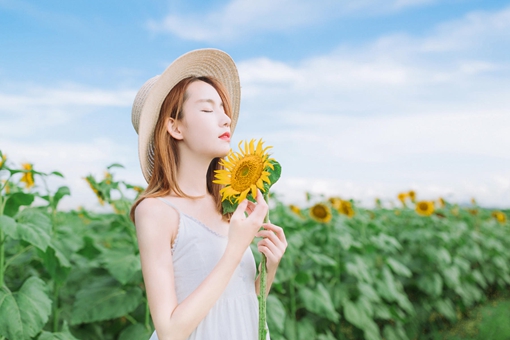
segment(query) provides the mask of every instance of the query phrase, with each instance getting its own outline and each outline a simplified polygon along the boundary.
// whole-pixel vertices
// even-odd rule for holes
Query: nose
[[[222,116],[222,122],[223,126],[226,126],[230,127],[231,122],[231,118],[225,113]]]

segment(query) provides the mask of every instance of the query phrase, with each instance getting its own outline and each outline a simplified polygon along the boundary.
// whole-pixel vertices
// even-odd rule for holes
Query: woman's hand
[[[260,252],[266,255],[267,260],[266,265],[268,271],[275,271],[278,266],[283,255],[287,247],[287,243],[283,228],[270,223],[265,223],[261,226],[265,229],[260,231],[256,235],[256,237],[263,237],[262,241],[259,241],[257,245]]]
[[[257,188],[256,204],[246,199],[239,204],[232,216],[230,222],[228,238],[228,247],[238,256],[242,256],[253,240],[257,232],[263,224],[263,222],[268,210],[268,206],[264,199],[263,195]],[[245,216],[245,211],[248,215],[248,217]]]

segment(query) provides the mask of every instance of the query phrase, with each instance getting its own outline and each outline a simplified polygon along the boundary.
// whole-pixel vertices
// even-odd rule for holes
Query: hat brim
[[[168,94],[173,87],[183,79],[193,76],[197,77],[202,76],[210,76],[220,81],[225,87],[230,97],[232,107],[231,128],[232,134],[236,125],[240,107],[240,82],[238,72],[235,64],[231,57],[226,53],[220,50],[214,49],[201,49],[189,52],[176,59],[157,79],[151,88],[141,109],[138,130],[138,150],[140,163],[143,175],[148,183],[152,174],[154,157],[153,150],[153,135],[155,126],[159,117],[162,104]]]

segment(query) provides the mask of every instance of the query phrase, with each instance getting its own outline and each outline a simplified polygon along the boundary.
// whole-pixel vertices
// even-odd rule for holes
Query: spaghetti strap
[[[170,206],[177,210],[178,213],[181,214],[181,212],[175,205],[171,203],[167,200],[161,197],[155,197],[157,198],[165,203]]]

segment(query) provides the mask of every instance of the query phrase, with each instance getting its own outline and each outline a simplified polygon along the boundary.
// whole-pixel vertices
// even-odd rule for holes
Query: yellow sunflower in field
[[[2,154],[1,158],[0,156],[0,168],[2,168],[5,163],[6,159],[6,155],[5,154]]]
[[[90,187],[96,195],[101,205],[104,205],[104,198],[101,192],[98,191],[95,187],[90,177],[90,176],[88,177],[84,177],[85,181],[86,180]]]
[[[375,203],[377,208],[381,208],[382,206],[381,199],[377,197],[375,199]]]
[[[339,211],[338,209],[339,213],[349,216],[347,217],[353,217],[355,213],[354,212],[351,202],[349,201],[342,200],[341,203],[341,204]]]
[[[105,171],[105,179],[104,179],[106,184],[109,184],[107,185],[111,184],[112,180],[112,174],[107,171]]]
[[[249,143],[244,140],[244,151],[241,146],[243,140],[239,144],[240,152],[233,152],[232,149],[225,159],[221,159],[220,162],[226,169],[215,170],[217,179],[212,182],[226,185],[220,191],[223,201],[227,199],[232,202],[232,198],[236,198],[236,202],[239,203],[245,199],[250,191],[253,198],[256,198],[257,187],[264,193],[264,182],[271,184],[269,177],[270,173],[266,170],[269,168],[275,170],[270,161],[275,159],[270,158],[266,151],[273,146],[263,147],[263,143],[261,138],[255,147],[253,138]]]
[[[318,203],[313,206],[310,209],[309,213],[311,217],[315,220],[319,222],[325,223],[329,222],[332,218],[332,214],[329,207],[326,205],[322,203]]]
[[[338,211],[341,209],[342,203],[342,199],[338,197],[330,197],[328,200],[333,208]]]
[[[497,220],[498,222],[503,224],[505,223],[507,218],[506,219],[506,214],[500,211],[493,211],[491,214],[491,216]]]
[[[405,203],[407,196],[408,198],[408,193],[399,193],[397,197],[398,197],[398,198],[402,203],[405,207],[406,201]]]
[[[28,189],[33,186],[34,186],[34,178],[32,173],[30,172],[25,172],[27,173],[23,173],[22,178],[21,176],[20,182],[24,182],[25,183],[25,187]],[[32,170],[32,164],[28,163],[23,163],[22,165],[23,169],[28,171]]]
[[[300,216],[301,216],[301,211],[299,207],[295,205],[291,204],[289,206],[290,210],[294,212],[296,214]]]
[[[430,216],[434,211],[434,202],[432,201],[419,201],[416,205],[415,211],[420,215],[425,216]]]
[[[415,191],[412,190],[408,192],[408,195],[413,203],[414,203],[416,198],[416,194]]]

